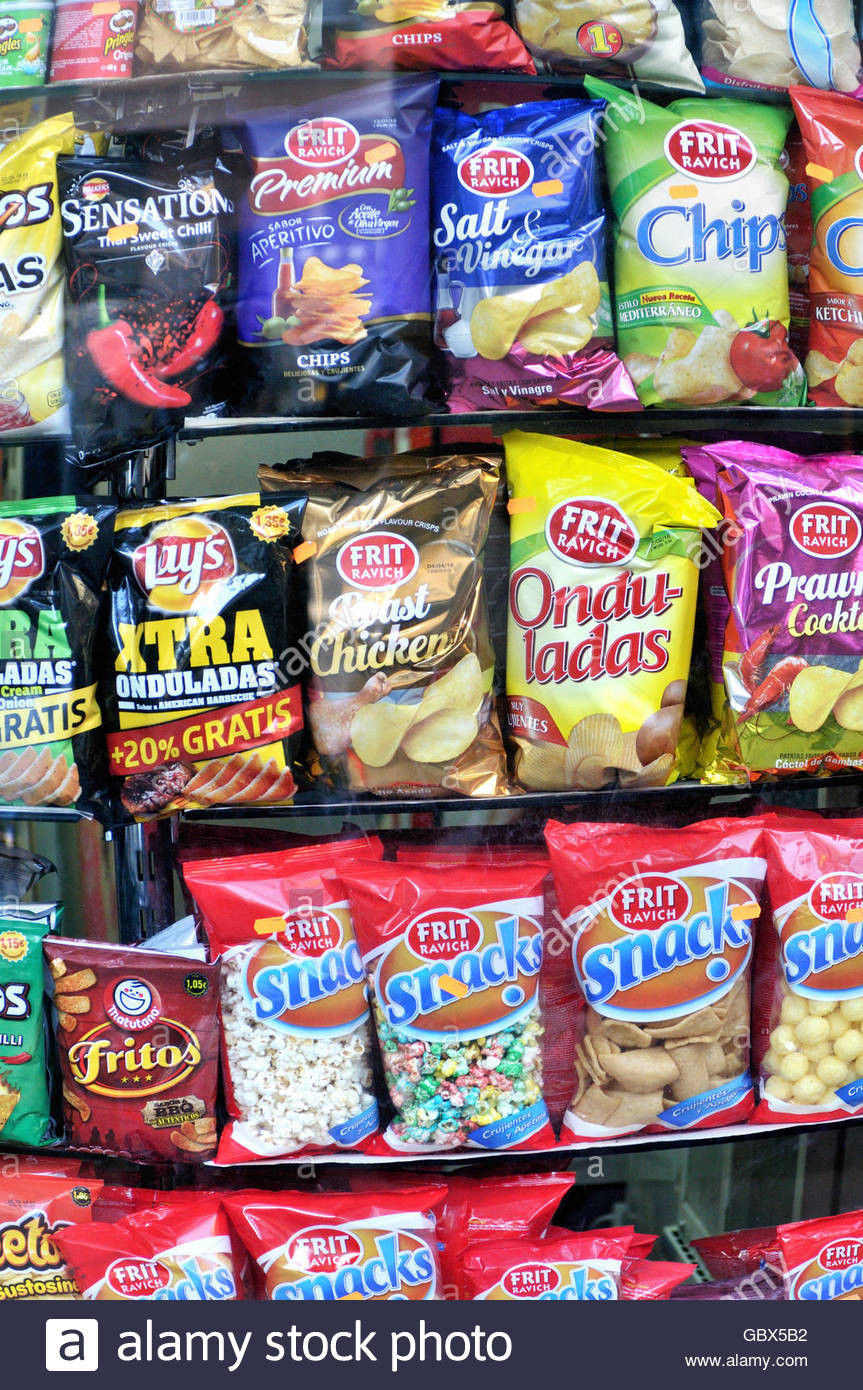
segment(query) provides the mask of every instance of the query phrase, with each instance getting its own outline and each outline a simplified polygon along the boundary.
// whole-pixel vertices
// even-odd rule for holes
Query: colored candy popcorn
[[[764,827],[768,882],[773,924],[763,933],[754,995],[753,1032],[760,1051],[760,1101],[752,1121],[772,1124],[838,1120],[863,1115],[863,821],[825,821],[815,818],[810,823]]]
[[[514,1240],[486,1243],[468,1251],[463,1268],[464,1297],[472,1300],[613,1301],[621,1297],[622,1268],[631,1242],[631,1234],[621,1232],[608,1234],[601,1232],[570,1233],[536,1241]]]
[[[514,772],[522,786],[537,790],[594,790],[618,780],[623,787],[662,786],[679,776],[678,750],[693,640],[702,528],[713,526],[719,515],[686,479],[655,462],[573,441],[515,431],[505,436],[511,519],[510,581],[507,662],[507,724],[516,749]]]
[[[348,901],[333,872],[361,860],[381,859],[382,842],[372,837],[273,853],[187,863],[184,877],[202,914],[212,949],[222,960],[221,1008],[224,1067],[231,1121],[221,1136],[217,1161],[228,1164],[315,1150],[359,1148],[378,1129],[378,1108],[372,1085],[372,1032],[363,967],[353,931]]]
[[[863,456],[830,454],[807,458],[765,445],[733,442],[683,450],[702,488],[712,487],[727,521],[720,562],[705,589],[715,703],[720,726],[706,748],[704,776],[709,781],[722,782],[789,773],[821,773],[863,766],[863,673],[860,654],[860,601],[863,585]]]
[[[396,1114],[380,1145],[383,1152],[431,1152],[468,1145],[492,1150],[545,1147],[555,1142],[542,1093],[541,1020],[539,1010],[539,974],[542,961],[543,864],[516,863],[485,868],[455,865],[447,874],[420,866],[382,863],[339,872],[349,895],[355,929],[369,980],[386,1081]]]
[[[400,1187],[398,1191],[339,1194],[240,1192],[223,1200],[231,1221],[258,1266],[265,1282],[266,1298],[273,1301],[392,1300],[434,1300],[442,1298],[435,1225],[447,1193],[444,1186],[418,1185],[414,1188]]]
[[[788,1301],[863,1301],[863,1211],[855,1211],[826,1218],[781,1225],[777,1229],[777,1236],[785,1271],[785,1295]]]
[[[620,824],[547,824],[546,834],[561,914],[571,935],[574,970],[586,1004],[584,1031],[575,1051],[576,1088],[560,1139],[579,1142],[635,1132],[691,1129],[742,1122],[752,1110],[753,1099],[749,1063],[749,979],[754,929],[765,872],[759,821],[719,820],[673,829]]]

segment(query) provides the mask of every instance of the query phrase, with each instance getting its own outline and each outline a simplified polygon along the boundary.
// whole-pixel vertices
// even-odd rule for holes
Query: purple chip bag
[[[439,108],[435,120],[432,156],[432,201],[435,304],[435,341],[447,363],[449,408],[458,412],[527,405],[570,404],[608,410],[639,408],[636,392],[616,354],[606,266],[606,216],[600,198],[595,128],[605,101],[552,100],[474,114]]]
[[[286,106],[257,112],[237,111],[238,136],[251,165],[247,192],[240,202],[237,331],[245,372],[243,397],[238,404],[250,414],[305,415],[419,415],[427,408],[431,323],[428,185],[431,127],[438,86],[437,78],[393,78],[346,89],[340,85],[326,98],[292,105],[286,88]]]

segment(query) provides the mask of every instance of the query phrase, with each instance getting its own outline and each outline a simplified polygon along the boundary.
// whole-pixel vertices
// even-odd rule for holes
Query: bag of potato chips
[[[674,0],[515,0],[516,27],[535,57],[554,72],[592,72],[614,77],[629,77],[645,83],[703,91],[703,85],[687,45],[680,11],[685,7]]]
[[[688,481],[635,457],[567,440],[514,432],[505,437],[511,518],[511,564],[507,674],[507,725],[516,748],[515,773],[522,786],[535,790],[596,789],[618,780],[624,787],[661,786],[678,777],[677,749],[690,663],[702,528],[712,526],[719,516]]]
[[[760,405],[794,406],[805,402],[805,376],[788,344],[789,300],[784,216],[789,182],[779,166],[791,113],[782,108],[725,98],[709,103],[686,98],[662,109],[588,76],[585,83],[591,95],[607,98],[605,158],[615,215],[615,308],[618,350],[644,404],[700,406],[749,402]]]
[[[313,745],[313,772],[356,790],[421,796],[455,792],[479,796],[500,794],[505,785],[505,761],[493,690],[494,658],[489,638],[482,557],[501,466],[494,456],[447,456],[434,458],[406,455],[386,460],[367,460],[321,473],[289,469],[277,476],[310,495],[302,531],[311,553],[300,566],[307,588],[309,681],[307,721]]]
[[[863,204],[863,167],[859,154],[863,139],[863,106],[854,98],[797,87],[790,92],[804,142],[813,231],[809,279],[810,301],[810,336],[806,366],[810,400],[817,406],[856,407],[863,405],[863,264],[859,234]]]
[[[638,398],[616,355],[606,267],[606,217],[600,196],[595,126],[605,103],[561,100],[524,104],[474,115],[439,107],[433,133],[432,188],[436,339],[448,366],[450,409],[470,411],[512,405],[562,403],[584,405],[599,409],[632,408]]]
[[[325,65],[350,69],[388,69],[483,70],[534,73],[536,68],[524,44],[504,17],[510,10],[509,0],[311,0],[312,34],[320,26]]]
[[[734,442],[683,450],[688,463],[705,480],[712,475],[727,525],[720,566],[711,571],[724,579],[724,593],[706,586],[714,687],[723,686],[716,707],[720,728],[710,741],[704,761],[704,780],[718,782],[802,772],[819,773],[863,766],[863,668],[860,651],[860,602],[863,586],[863,456],[823,455],[808,459],[766,445]]]
[[[737,0],[701,0],[699,18],[702,37],[701,59],[703,79],[710,86],[784,92],[792,84],[805,83],[813,87],[853,93],[861,81],[861,57],[855,24],[854,0],[750,0],[742,4]]]

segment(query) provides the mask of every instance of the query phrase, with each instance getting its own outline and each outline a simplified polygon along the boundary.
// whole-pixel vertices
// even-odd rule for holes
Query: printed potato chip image
[[[688,50],[678,0],[515,0],[515,20],[517,29],[534,55],[555,72],[591,72],[616,77],[624,76],[700,92],[704,89],[694,62]]]
[[[391,762],[402,743],[407,732],[415,722],[418,710],[416,705],[385,700],[380,703],[362,706],[354,715],[350,725],[350,746],[363,764],[372,767],[384,767]]]
[[[822,726],[842,693],[847,687],[849,678],[846,672],[827,666],[818,665],[805,668],[795,676],[788,692],[789,716],[792,723],[803,732],[814,732]]]

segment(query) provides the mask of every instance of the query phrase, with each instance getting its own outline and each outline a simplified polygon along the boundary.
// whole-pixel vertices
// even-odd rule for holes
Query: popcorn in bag
[[[808,824],[765,828],[765,845],[773,929],[765,923],[766,967],[757,971],[753,1003],[753,1039],[760,1054],[760,1100],[752,1122],[778,1124],[849,1119],[863,1114],[863,821],[826,821],[814,817]]]
[[[661,108],[589,76],[584,82],[591,96],[608,99],[603,129],[605,159],[615,217],[615,308],[618,350],[644,404],[703,406],[750,402],[758,405],[795,406],[805,401],[805,374],[788,345],[789,309],[785,221],[789,182],[779,166],[791,115],[786,109],[727,98],[709,102],[687,98]]]
[[[621,824],[546,825],[546,834],[561,912],[571,933],[574,970],[587,1004],[584,1031],[575,1051],[576,1088],[560,1139],[581,1142],[646,1130],[651,1133],[732,1124],[746,1119],[754,1105],[749,1067],[749,979],[754,930],[765,872],[760,822],[720,819],[672,829]]]
[[[221,1136],[217,1162],[226,1164],[275,1158],[307,1151],[361,1148],[378,1129],[378,1107],[372,1084],[372,1030],[363,967],[352,926],[349,904],[333,872],[358,860],[380,860],[384,846],[374,837],[267,854],[186,863],[183,874],[203,917],[213,953],[222,960],[221,1010],[224,1071],[231,1122]]]
[[[511,520],[511,553],[507,675],[507,723],[510,740],[516,744],[515,773],[521,785],[537,790],[596,789],[617,780],[625,787],[664,785],[678,776],[677,749],[690,664],[702,527],[712,525],[719,515],[686,480],[649,461],[567,440],[513,431],[505,437]]]
[[[630,77],[642,82],[703,91],[703,84],[687,47],[681,15],[681,4],[673,0],[515,0],[515,15],[518,31],[541,64],[555,72],[592,72],[613,77]]]

